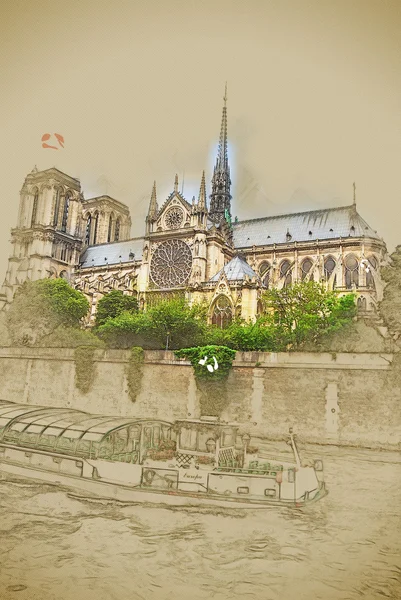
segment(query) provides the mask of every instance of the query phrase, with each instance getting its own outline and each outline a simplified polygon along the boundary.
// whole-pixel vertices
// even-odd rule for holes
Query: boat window
[[[290,483],[294,483],[295,479],[295,473],[294,469],[288,469],[288,482]]]
[[[80,440],[77,445],[75,452],[78,454],[83,455],[87,455],[89,456],[91,448],[91,442],[87,440]]]
[[[39,434],[35,433],[23,432],[20,436],[18,442],[21,444],[30,444],[28,445],[36,444],[39,438]]]
[[[198,437],[198,439],[197,450],[201,452],[210,452],[209,446],[208,442],[212,439],[214,439],[214,434],[210,431],[200,431]]]
[[[274,489],[265,489],[265,496],[271,497],[275,497],[276,495],[276,490]]]
[[[249,487],[237,487],[237,493],[240,494],[248,494],[249,492]]]
[[[43,434],[40,436],[39,445],[40,446],[53,447],[57,438],[56,436]]]
[[[145,427],[143,431],[144,447],[147,449],[152,447],[152,429],[149,427]]]
[[[227,431],[223,431],[222,438],[222,447],[227,447],[234,446],[235,441],[234,440],[234,434],[232,430],[225,430]]]
[[[160,443],[160,427],[154,427],[153,430],[153,443],[154,447],[158,447]]]
[[[74,448],[77,440],[64,437],[59,437],[57,443],[57,449],[63,450],[67,450],[72,451]]]
[[[166,426],[162,426],[162,437],[164,440],[168,440],[171,439],[171,428]]]
[[[197,432],[195,429],[182,428],[180,434],[180,448],[188,450],[196,450]]]

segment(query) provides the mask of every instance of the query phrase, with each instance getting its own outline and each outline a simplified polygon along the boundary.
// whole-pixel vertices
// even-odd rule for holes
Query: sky
[[[228,87],[228,120],[229,154],[233,184],[232,215],[242,219],[352,204],[354,181],[359,214],[384,238],[390,251],[400,242],[401,152],[401,0],[275,0],[97,0],[2,0],[0,8],[0,128],[2,135],[0,241],[0,280],[4,277],[10,252],[10,229],[16,225],[20,192],[24,179],[36,164],[40,171],[53,166],[80,180],[85,199],[106,193],[129,206],[132,219],[131,237],[141,236],[154,179],[159,207],[174,188],[174,175],[178,172],[180,189],[188,200],[198,194],[202,172],[205,168],[208,195],[219,135],[225,83]],[[60,133],[66,145],[58,150],[41,148],[43,133]]]

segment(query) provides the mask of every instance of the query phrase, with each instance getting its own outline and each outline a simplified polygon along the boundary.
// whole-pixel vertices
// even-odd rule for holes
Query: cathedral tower
[[[230,170],[228,162],[227,141],[227,86],[226,84],[225,93],[221,127],[218,153],[212,179],[212,191],[210,198],[209,218],[216,224],[227,218],[231,219],[231,199],[230,188],[231,184],[230,175]]]
[[[71,177],[54,168],[39,171],[35,168],[26,178],[21,191],[17,227],[11,230],[12,255],[10,257],[6,277],[0,295],[0,308],[12,301],[16,289],[26,280],[37,280],[49,277],[59,277],[70,278],[73,266],[77,263],[82,246],[82,233],[80,223],[82,197],[79,180]]]

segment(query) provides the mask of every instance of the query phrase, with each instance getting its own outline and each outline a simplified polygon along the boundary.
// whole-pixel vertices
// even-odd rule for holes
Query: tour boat
[[[247,433],[238,436],[238,426],[212,417],[178,420],[173,423],[157,419],[135,419],[89,414],[79,410],[18,404],[0,400],[0,472],[16,475],[21,477],[64,486],[87,496],[123,501],[184,506],[212,506],[242,508],[262,508],[276,505],[303,506],[322,498],[327,493],[323,477],[323,464],[321,460],[305,462],[301,461],[294,435],[291,428],[288,441],[293,453],[293,461],[269,458],[249,445],[250,437]]]

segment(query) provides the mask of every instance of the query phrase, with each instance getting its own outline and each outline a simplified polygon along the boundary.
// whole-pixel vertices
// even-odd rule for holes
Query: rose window
[[[184,215],[182,210],[177,207],[173,207],[167,211],[165,218],[165,223],[168,228],[173,229],[179,229],[182,224],[184,219]]]
[[[190,275],[192,266],[192,254],[188,245],[181,240],[173,239],[160,244],[152,256],[150,267],[150,276],[153,282],[160,287],[165,288],[170,288],[182,285],[187,281]]]

